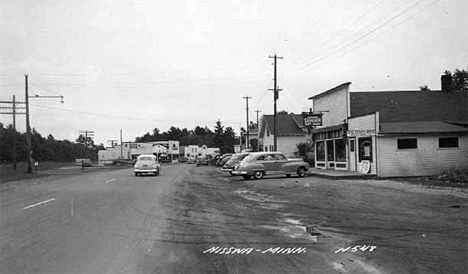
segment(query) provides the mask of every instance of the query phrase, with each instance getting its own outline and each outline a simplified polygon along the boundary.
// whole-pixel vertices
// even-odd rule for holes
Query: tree
[[[421,92],[422,91],[430,91],[431,89],[426,85],[422,86],[419,86]]]
[[[467,70],[461,70],[457,69],[454,71],[453,78],[453,85],[456,90],[468,90],[468,67]]]
[[[448,85],[449,90],[468,90],[468,67],[467,70],[465,70],[455,69],[454,73],[452,75],[452,72],[447,70],[444,72],[443,79],[443,86],[445,81],[446,83],[444,84]]]

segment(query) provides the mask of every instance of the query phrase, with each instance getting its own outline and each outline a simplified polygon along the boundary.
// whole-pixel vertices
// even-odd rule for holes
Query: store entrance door
[[[334,140],[327,140],[326,143],[326,152],[327,169],[335,169],[335,153],[334,144]]]

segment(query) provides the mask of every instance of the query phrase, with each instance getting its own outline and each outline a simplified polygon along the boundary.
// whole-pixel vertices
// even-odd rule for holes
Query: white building
[[[131,160],[136,159],[139,155],[144,154],[151,154],[159,156],[162,159],[166,159],[169,161],[173,161],[178,159],[179,153],[179,141],[170,140],[168,141],[162,141],[143,143],[125,142],[121,145],[117,145],[113,147],[106,148],[106,150],[99,151],[99,162],[102,164],[110,163],[116,160]]]
[[[365,166],[369,167],[368,173],[383,177],[416,176],[433,175],[452,168],[465,168],[468,160],[468,91],[386,91],[350,92],[350,83],[345,83],[308,99],[313,100],[313,112],[323,112],[323,126],[315,128],[312,132],[315,149],[315,168],[358,171]]]

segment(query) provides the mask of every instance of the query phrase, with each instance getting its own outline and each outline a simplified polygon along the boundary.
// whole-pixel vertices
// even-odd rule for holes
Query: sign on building
[[[317,126],[322,126],[322,113],[310,113],[304,112],[303,114],[302,112],[303,118],[304,126],[310,128]]]

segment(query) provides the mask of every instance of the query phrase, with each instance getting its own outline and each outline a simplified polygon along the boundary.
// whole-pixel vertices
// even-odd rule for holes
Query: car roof
[[[156,156],[151,154],[142,154],[138,156],[137,159],[139,159],[143,157],[147,157],[156,158]]]
[[[266,155],[269,154],[283,154],[283,153],[276,151],[274,152],[254,152],[249,154],[252,156]]]

